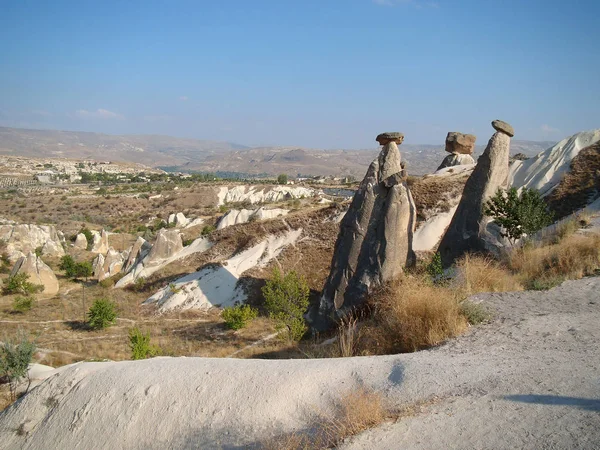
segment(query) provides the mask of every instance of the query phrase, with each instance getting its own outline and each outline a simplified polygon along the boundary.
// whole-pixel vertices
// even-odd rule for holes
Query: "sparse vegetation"
[[[233,330],[237,330],[243,328],[251,321],[255,319],[258,315],[258,310],[246,304],[242,305],[238,305],[223,309],[222,313],[222,317],[227,327]]]
[[[202,236],[207,236],[211,234],[212,232],[216,230],[216,227],[212,225],[206,225],[202,228],[201,233]]]
[[[468,300],[466,300],[460,303],[460,312],[467,320],[471,325],[478,325],[485,322],[489,321],[492,317],[492,315],[484,306],[479,303],[475,303]]]
[[[88,314],[88,324],[93,329],[98,330],[106,328],[115,323],[117,317],[116,306],[113,302],[107,299],[97,299],[90,308]]]
[[[301,340],[307,329],[304,316],[309,304],[309,288],[305,280],[294,271],[291,271],[284,275],[280,270],[275,269],[271,278],[261,290],[265,299],[265,306],[270,316],[277,324],[278,328],[282,328],[287,329],[289,338],[294,341]]]

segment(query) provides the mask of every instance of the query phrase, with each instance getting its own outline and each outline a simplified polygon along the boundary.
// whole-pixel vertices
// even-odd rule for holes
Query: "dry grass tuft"
[[[361,354],[377,354],[411,352],[436,345],[463,332],[468,324],[461,314],[459,306],[460,292],[447,286],[439,286],[428,282],[425,278],[405,276],[376,293],[370,299],[375,311],[373,319],[364,325],[360,344]]]
[[[523,288],[518,278],[499,262],[488,257],[475,256],[467,254],[458,261],[456,266],[459,274],[455,284],[456,289],[460,290],[463,297],[469,296],[477,293],[488,292],[505,292],[522,290]]]
[[[389,419],[397,417],[397,414],[393,414],[384,404],[383,397],[377,392],[362,387],[355,390],[351,390],[343,394],[338,400],[334,402],[332,412],[318,414],[315,423],[314,429],[309,433],[302,433],[298,432],[276,437],[265,442],[260,447],[266,450],[289,450],[322,449],[333,448],[349,437],[354,436],[364,431],[377,426]]]
[[[529,286],[533,283],[542,283],[558,279],[578,279],[584,276],[592,275],[600,269],[600,234],[584,234],[586,235],[573,234],[568,235],[557,243],[542,247],[526,246],[513,252],[509,257],[508,263],[510,268],[519,275],[525,284]]]

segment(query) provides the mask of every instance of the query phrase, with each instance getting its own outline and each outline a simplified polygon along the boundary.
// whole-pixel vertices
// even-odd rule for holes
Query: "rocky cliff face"
[[[374,288],[399,275],[405,266],[413,262],[412,239],[416,217],[415,205],[405,181],[406,177],[397,143],[402,143],[403,135],[399,133],[386,133],[378,136],[378,142],[384,145],[378,157],[370,166],[342,222],[335,248],[330,273],[325,285],[318,310],[310,316],[315,328],[326,328],[333,321],[354,309],[363,305],[368,295]]]
[[[64,236],[52,225],[7,224],[5,225],[0,225],[0,239],[5,241],[7,245],[6,249],[10,260],[14,262],[31,252],[35,252],[37,248],[42,248],[42,255],[57,257],[62,257],[65,253],[62,245],[64,241]]]
[[[459,257],[468,252],[481,252],[492,251],[499,246],[498,235],[494,233],[490,218],[486,217],[483,211],[486,201],[495,194],[498,188],[507,187],[510,140],[514,133],[510,125],[501,121],[495,121],[491,123],[497,131],[490,140],[484,152],[479,158],[476,166],[465,185],[460,203],[445,234],[440,243],[438,250],[441,256],[444,266],[448,267]]]

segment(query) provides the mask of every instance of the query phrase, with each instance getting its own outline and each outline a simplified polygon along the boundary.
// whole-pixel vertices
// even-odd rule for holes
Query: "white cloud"
[[[554,128],[546,124],[543,124],[540,128],[542,132],[550,134],[559,132],[560,130],[556,128]]]
[[[78,110],[74,113],[77,117],[87,119],[112,119],[123,120],[125,117],[121,114],[110,111],[105,109],[100,108],[94,111],[90,111],[83,109]]]
[[[181,101],[187,101],[189,98],[186,96],[180,96],[179,99]]]

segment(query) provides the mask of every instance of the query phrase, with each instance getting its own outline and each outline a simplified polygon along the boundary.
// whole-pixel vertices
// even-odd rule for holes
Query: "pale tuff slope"
[[[600,300],[600,277],[567,282],[551,291],[477,295],[475,301],[483,301],[496,311],[496,320],[440,347],[419,353],[387,356],[310,360],[281,360],[275,361],[195,358],[164,358],[135,362],[80,363],[53,376],[0,415],[0,441],[5,449],[71,448],[90,449],[136,448],[231,448],[253,444],[273,434],[310,428],[311,413],[327,408],[331,397],[362,384],[382,391],[388,400],[396,406],[437,399],[424,413],[376,429],[356,438],[349,448],[429,448],[591,448],[600,441],[598,382],[600,374]]]

